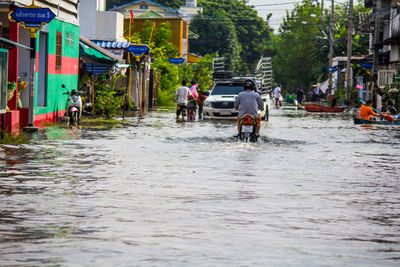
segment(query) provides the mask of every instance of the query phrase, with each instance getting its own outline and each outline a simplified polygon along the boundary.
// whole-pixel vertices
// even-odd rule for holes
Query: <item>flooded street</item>
[[[400,127],[381,126],[365,127],[354,125],[350,116],[314,115],[292,110],[271,110],[270,122],[262,122],[262,140],[256,144],[236,142],[233,137],[236,133],[236,121],[204,121],[192,123],[175,123],[174,110],[159,110],[148,115],[142,121],[132,117],[128,123],[110,129],[83,127],[76,129],[53,127],[45,129],[33,143],[17,147],[11,146],[0,148],[0,266],[257,266],[378,266],[400,266],[400,156]]]

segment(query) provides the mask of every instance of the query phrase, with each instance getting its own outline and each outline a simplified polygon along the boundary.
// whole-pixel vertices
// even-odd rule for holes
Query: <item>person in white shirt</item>
[[[185,80],[182,81],[182,86],[181,86],[177,89],[175,93],[175,97],[177,104],[176,119],[178,120],[181,113],[182,115],[182,120],[185,120],[187,106],[188,100],[188,96],[192,96],[192,94],[190,90],[186,85],[187,85],[187,81]]]
[[[278,105],[279,103],[279,106],[282,106],[282,103],[280,97],[281,99],[281,86],[279,83],[275,89],[274,88],[273,95],[274,93],[275,107],[278,108],[279,108]]]

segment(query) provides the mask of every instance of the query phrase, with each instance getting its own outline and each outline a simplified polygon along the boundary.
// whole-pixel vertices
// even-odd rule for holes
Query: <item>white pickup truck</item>
[[[215,83],[208,96],[204,103],[203,110],[203,115],[205,119],[236,119],[238,115],[238,111],[234,107],[235,100],[239,93],[244,90],[243,86],[243,82],[239,81],[221,81]],[[264,106],[264,111],[258,111],[261,116],[263,120],[267,120],[267,122],[269,118],[270,104],[270,96],[267,92],[267,94],[260,94],[263,100]]]

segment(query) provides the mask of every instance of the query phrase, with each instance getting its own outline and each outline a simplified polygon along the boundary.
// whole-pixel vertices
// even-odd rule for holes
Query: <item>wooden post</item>
[[[378,47],[380,28],[380,19],[381,1],[376,1],[375,12],[374,34],[373,37],[373,85],[372,89],[373,99],[377,100],[376,99],[376,95],[377,93],[375,88],[379,86],[378,81],[379,61],[379,45]],[[375,103],[374,104],[376,105],[376,101],[374,101]]]
[[[334,0],[332,0],[331,3],[331,10],[329,28],[329,84],[328,95],[332,93],[333,86],[332,82],[332,76],[333,60],[333,56],[334,36],[333,32],[334,22]]]

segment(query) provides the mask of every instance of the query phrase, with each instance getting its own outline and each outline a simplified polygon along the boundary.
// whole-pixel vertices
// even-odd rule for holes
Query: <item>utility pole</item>
[[[334,0],[331,0],[331,10],[329,28],[329,84],[328,95],[332,93],[333,89],[332,78],[333,58],[333,53],[334,39],[333,35],[334,19]]]
[[[379,46],[378,46],[380,30],[380,19],[379,15],[381,8],[381,1],[378,0],[377,2],[376,0],[375,13],[374,34],[373,37],[373,89],[373,98],[376,99],[376,89],[375,89],[378,85],[378,80],[379,60]]]
[[[348,99],[351,91],[348,91],[352,88],[353,84],[353,75],[351,66],[352,50],[352,40],[353,20],[353,0],[349,0],[349,4],[348,23],[348,27],[347,52],[346,77],[347,84],[346,95]]]
[[[320,21],[322,27],[323,24],[324,10],[324,0],[321,0],[321,8]]]

